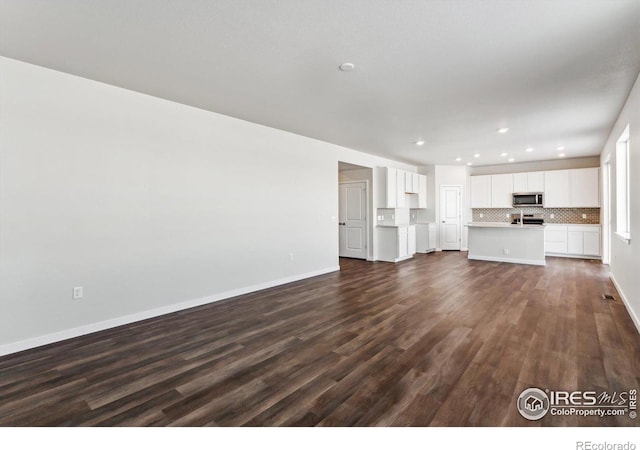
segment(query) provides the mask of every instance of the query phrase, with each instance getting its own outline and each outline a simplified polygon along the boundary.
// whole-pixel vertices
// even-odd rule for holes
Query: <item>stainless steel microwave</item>
[[[543,206],[543,193],[537,192],[533,193],[513,193],[513,201],[512,203],[513,207],[534,206]]]

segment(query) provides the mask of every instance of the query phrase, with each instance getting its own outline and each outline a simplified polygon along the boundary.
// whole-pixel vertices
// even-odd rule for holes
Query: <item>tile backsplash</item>
[[[553,208],[531,207],[526,207],[522,208],[523,214],[543,214],[545,223],[580,224],[600,224],[600,208]],[[506,217],[507,214],[520,214],[520,208],[485,209],[481,208],[472,209],[473,222],[510,222],[511,219]],[[479,217],[481,213],[484,217]],[[587,216],[583,219],[583,214]],[[554,217],[550,218],[553,213]]]

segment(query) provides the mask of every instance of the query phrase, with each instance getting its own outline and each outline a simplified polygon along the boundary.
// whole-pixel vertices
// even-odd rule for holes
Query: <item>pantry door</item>
[[[339,256],[353,258],[366,259],[367,255],[367,191],[365,182],[354,182],[352,183],[340,183],[339,190]]]
[[[450,186],[440,185],[440,242],[442,250],[461,250],[461,186]]]

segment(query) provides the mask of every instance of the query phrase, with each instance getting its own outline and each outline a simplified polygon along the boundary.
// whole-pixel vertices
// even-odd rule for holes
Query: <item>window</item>
[[[630,151],[629,144],[629,128],[628,124],[624,131],[618,140],[616,146],[616,220],[616,234],[628,243],[630,242],[630,191],[629,168],[629,155]]]

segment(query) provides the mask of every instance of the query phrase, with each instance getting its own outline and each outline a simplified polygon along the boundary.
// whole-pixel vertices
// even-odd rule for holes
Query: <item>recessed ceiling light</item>
[[[425,141],[421,140],[419,140],[414,143],[418,146],[420,146],[424,145]]]
[[[344,63],[339,66],[340,71],[349,72],[354,70],[355,69],[355,65],[352,63]]]
[[[514,158],[510,158],[509,157],[508,162],[513,162],[516,160]]]
[[[474,163],[471,162],[468,162],[467,165],[470,166]]]
[[[497,132],[503,134],[507,133],[509,130],[509,128],[504,127],[502,128],[497,129]]]
[[[535,150],[532,148],[528,148],[527,147],[526,152],[532,152]]]
[[[509,154],[506,152],[504,152],[500,154],[501,157],[505,157]]]
[[[566,156],[565,153],[561,153],[557,155],[559,156],[557,157],[561,157],[561,158]]]
[[[478,158],[481,156],[479,155],[481,154],[477,153],[473,155],[475,159],[476,158]]]
[[[564,146],[560,146],[556,148],[558,149],[556,150],[561,151],[565,149],[565,148]]]
[[[458,162],[462,160],[462,158],[461,157],[457,157],[455,160]]]

